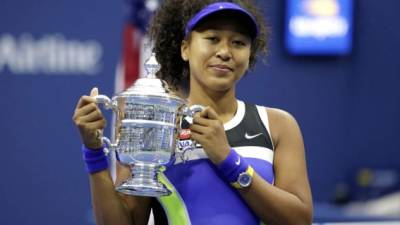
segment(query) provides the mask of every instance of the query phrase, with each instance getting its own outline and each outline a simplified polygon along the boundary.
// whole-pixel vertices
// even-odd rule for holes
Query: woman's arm
[[[100,225],[147,225],[150,212],[150,208],[151,198],[147,197],[132,196],[121,194],[116,192],[109,171],[101,171],[101,172],[90,175],[90,182],[92,197],[92,203],[97,224]],[[130,177],[130,173],[129,169],[117,163],[117,184]]]
[[[97,173],[89,175],[90,179],[90,184],[92,203],[95,219],[97,225],[109,225],[113,224],[130,225],[134,224],[133,218],[129,214],[129,210],[127,206],[123,201],[121,197],[116,193],[112,179],[108,171],[102,171]]]
[[[247,188],[239,190],[240,194],[257,215],[262,219],[265,224],[276,225],[310,225],[312,222],[312,201],[311,192],[308,180],[305,158],[303,141],[299,126],[293,117],[289,114],[281,110],[273,109],[268,110],[270,128],[273,141],[275,148],[274,163],[275,181],[273,186],[264,180],[255,172],[252,184]]]
[[[146,225],[150,209],[150,198],[144,198],[122,195],[116,192],[112,179],[108,170],[107,169],[89,174],[92,202],[97,225]],[[98,137],[98,131],[104,129],[105,125],[105,120],[93,97],[99,93],[96,87],[91,92],[90,96],[82,96],[79,101],[74,112],[73,121],[79,130],[83,144],[88,148],[93,149],[98,149],[92,151],[101,151],[101,141]],[[117,166],[117,181],[123,180],[130,176],[130,170],[121,166]]]
[[[312,198],[307,176],[303,142],[300,130],[294,118],[289,114],[283,111],[275,109],[268,110],[270,128],[275,148],[274,162],[275,182],[273,186],[263,179],[255,172],[252,183],[249,187],[238,190],[242,197],[253,211],[265,224],[272,225],[310,225],[312,220]],[[193,139],[199,141],[202,145],[210,160],[216,165],[218,165],[225,160],[231,150],[230,149],[222,123],[217,114],[212,108],[207,107],[204,111],[194,117],[191,134]]]

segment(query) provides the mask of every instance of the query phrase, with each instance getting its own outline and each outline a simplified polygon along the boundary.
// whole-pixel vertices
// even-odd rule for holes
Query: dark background
[[[354,46],[351,55],[338,57],[296,57],[288,55],[284,47],[284,1],[270,1],[262,4],[272,30],[270,53],[266,64],[259,63],[254,72],[243,78],[238,87],[238,97],[246,101],[286,110],[295,116],[301,126],[305,142],[309,175],[316,204],[338,202],[338,187],[349,187],[344,201],[362,199],[379,195],[383,190],[369,192],[354,185],[357,172],[362,169],[400,171],[399,131],[400,125],[400,65],[398,55],[400,51],[399,0],[369,0],[355,1]],[[32,74],[14,73],[0,60],[0,137],[2,153],[0,160],[1,181],[0,190],[0,224],[8,225],[49,224],[92,224],[89,186],[80,151],[80,139],[71,119],[76,102],[82,94],[88,94],[92,86],[98,86],[101,92],[110,96],[114,93],[114,77],[121,50],[121,34],[127,6],[124,1],[85,1],[69,0],[53,1],[3,0],[0,4],[0,38],[8,33],[17,39],[24,33],[30,33],[37,41],[48,34],[61,33],[66,40],[96,40],[102,47],[101,69],[93,75],[77,74],[45,74],[40,72]]]
[[[400,65],[398,56],[400,49],[400,16],[397,12],[400,7],[400,2],[393,0],[376,1],[364,0],[355,2],[354,32],[353,51],[351,55],[338,57],[297,57],[289,56],[284,47],[284,1],[269,1],[264,3],[267,16],[272,28],[271,51],[266,65],[259,65],[254,73],[244,78],[238,88],[240,98],[252,101],[264,105],[280,108],[288,111],[296,117],[302,129],[307,153],[308,168],[315,201],[328,201],[332,199],[336,184],[348,181],[359,168],[381,169],[392,168],[400,169],[399,133],[400,135]]]

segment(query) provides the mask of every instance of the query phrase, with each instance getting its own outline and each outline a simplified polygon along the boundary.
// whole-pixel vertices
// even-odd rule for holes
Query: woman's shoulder
[[[266,114],[262,113],[260,116],[264,115],[263,114],[267,116],[268,121],[270,125],[268,126],[272,126],[275,127],[279,124],[278,128],[279,127],[281,127],[285,125],[292,125],[290,126],[296,125],[297,127],[297,122],[294,116],[289,112],[285,110],[277,108],[271,107],[255,104],[250,103],[239,100],[239,102],[243,102],[245,104],[250,104],[256,106],[258,109],[258,111],[262,111],[266,112]],[[275,131],[277,129],[271,128]]]
[[[278,141],[279,137],[283,135],[289,131],[295,129],[299,129],[298,123],[294,116],[289,112],[285,110],[277,108],[262,106],[260,107],[263,107],[266,112],[272,139],[275,143]]]
[[[282,122],[294,122],[296,121],[293,115],[287,111],[286,111],[282,109],[261,105],[245,102],[243,103],[253,105],[260,109],[265,110],[266,113],[267,111],[268,119],[271,120]],[[241,102],[241,100],[237,100],[240,102]]]
[[[271,121],[272,120],[276,120],[280,122],[296,122],[296,120],[292,114],[287,111],[286,111],[282,109],[277,108],[265,107]]]

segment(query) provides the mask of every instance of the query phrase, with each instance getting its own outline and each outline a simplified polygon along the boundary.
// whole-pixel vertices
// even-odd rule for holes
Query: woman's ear
[[[188,54],[189,48],[189,41],[185,40],[184,39],[181,43],[181,56],[184,61],[188,61],[189,57],[188,56],[189,52]]]

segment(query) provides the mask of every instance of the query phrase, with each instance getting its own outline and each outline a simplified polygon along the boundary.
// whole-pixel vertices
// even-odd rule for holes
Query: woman
[[[104,128],[105,122],[92,97],[82,96],[75,111],[74,120],[80,131],[84,146],[84,157],[89,167],[91,189],[95,216],[98,224],[147,224],[150,209],[153,209],[156,224],[261,224],[312,224],[312,198],[307,176],[303,143],[300,130],[294,118],[289,114],[281,110],[248,104],[235,99],[235,85],[246,72],[255,62],[256,54],[265,50],[267,32],[261,15],[252,0],[240,1],[220,2],[209,0],[165,0],[151,23],[151,37],[155,44],[154,49],[157,59],[161,65],[159,76],[181,91],[188,85],[188,102],[207,106],[202,112],[196,115],[190,128],[192,138],[202,146],[186,153],[187,163],[178,161],[164,171],[165,181],[174,193],[170,196],[156,199],[144,197],[128,196],[116,193],[101,150],[101,142],[97,140],[96,130]],[[130,176],[129,168],[117,165],[117,184]],[[91,157],[97,160],[95,168],[89,166]],[[92,89],[91,96],[98,95],[97,89]]]

